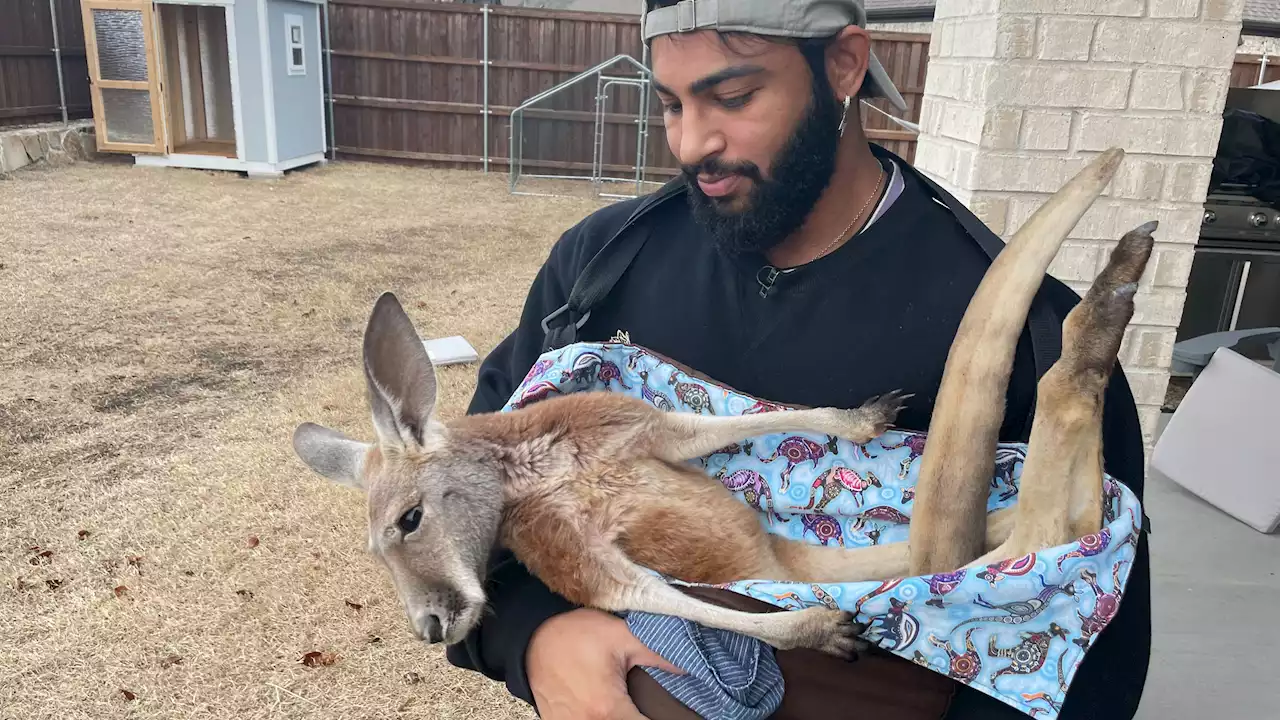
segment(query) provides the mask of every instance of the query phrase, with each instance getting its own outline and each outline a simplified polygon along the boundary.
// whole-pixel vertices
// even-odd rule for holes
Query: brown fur
[[[1127,235],[1092,291],[1066,320],[1063,357],[1044,378],[1018,505],[987,516],[985,503],[1012,353],[1033,292],[1064,236],[1113,175],[1122,153],[1111,151],[1095,161],[1037,213],[994,264],[967,311],[947,362],[916,497],[910,542],[856,549],[821,547],[768,534],[756,513],[719,483],[685,462],[755,436],[782,432],[813,432],[864,444],[888,429],[905,397],[895,391],[852,410],[816,408],[730,417],[662,412],[640,400],[613,393],[579,393],[553,397],[512,412],[467,416],[443,425],[434,419],[435,374],[418,336],[394,295],[381,296],[366,328],[364,362],[377,444],[364,444],[311,424],[300,426],[293,439],[298,455],[320,474],[369,492],[370,549],[384,559],[418,636],[455,643],[480,619],[485,558],[495,543],[505,544],[539,579],[572,602],[609,611],[637,610],[683,617],[705,625],[745,633],[783,649],[806,647],[848,657],[859,644],[852,614],[823,607],[769,614],[741,612],[706,603],[669,586],[646,569],[685,581],[716,584],[752,578],[805,582],[848,582],[954,570],[995,547],[994,556],[1068,541],[1067,533],[1096,529],[1101,520],[1100,418],[1102,394],[1132,307],[1132,294],[1116,290],[1135,281],[1145,267],[1153,224]]]

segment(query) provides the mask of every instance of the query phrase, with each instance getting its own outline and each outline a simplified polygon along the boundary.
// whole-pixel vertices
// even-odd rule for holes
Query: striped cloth
[[[644,668],[668,693],[702,717],[714,720],[763,720],[775,712],[781,703],[784,691],[783,677],[772,648],[765,643],[738,633],[705,627],[677,617],[629,611],[624,615],[632,633],[649,648],[685,671],[687,675],[677,675],[655,668]]]

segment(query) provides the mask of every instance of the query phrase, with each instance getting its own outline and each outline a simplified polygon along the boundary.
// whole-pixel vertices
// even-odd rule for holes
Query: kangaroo
[[[890,428],[909,394],[893,389],[852,409],[803,408],[726,417],[656,408],[646,401],[610,392],[549,393],[510,412],[476,414],[445,422],[436,417],[436,374],[419,336],[395,295],[384,293],[372,309],[363,340],[363,368],[376,442],[369,443],[308,422],[293,432],[294,451],[315,473],[367,493],[368,547],[386,566],[416,636],[429,642],[457,643],[478,623],[486,602],[482,583],[488,553],[500,542],[553,590],[576,604],[613,612],[638,611],[675,616],[756,638],[779,649],[810,648],[850,659],[867,645],[852,613],[821,606],[774,614],[740,612],[697,600],[664,582],[663,577],[714,585],[752,578],[799,582],[851,582],[957,570],[986,551],[1009,554],[1068,541],[1068,532],[1096,531],[1102,517],[1098,440],[1102,391],[1132,309],[1133,291],[1150,251],[1154,222],[1125,235],[1093,289],[1066,319],[1063,356],[1042,381],[1018,504],[987,517],[982,499],[989,485],[1014,347],[1032,297],[1058,247],[1113,176],[1124,153],[1115,148],[1097,157],[1038,210],[997,257],[970,303],[952,347],[932,423],[908,541],[860,548],[824,547],[767,533],[757,513],[688,461],[767,433],[813,433],[864,445]]]

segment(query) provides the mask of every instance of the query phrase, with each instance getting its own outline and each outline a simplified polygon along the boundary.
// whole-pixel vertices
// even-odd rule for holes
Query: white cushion
[[[1154,448],[1151,463],[1153,468],[1215,507],[1263,533],[1270,533],[1280,526],[1280,374],[1225,347],[1217,350],[1173,414]]]

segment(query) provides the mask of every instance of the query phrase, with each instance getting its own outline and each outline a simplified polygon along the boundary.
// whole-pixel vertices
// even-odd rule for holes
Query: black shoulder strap
[[[544,318],[541,325],[545,335],[543,352],[558,349],[577,341],[577,332],[588,321],[592,308],[607,296],[638,254],[648,238],[649,232],[628,232],[639,217],[659,203],[675,195],[684,188],[683,178],[677,177],[644,199],[614,234],[581,271],[565,304]],[[559,320],[554,327],[552,322]]]

